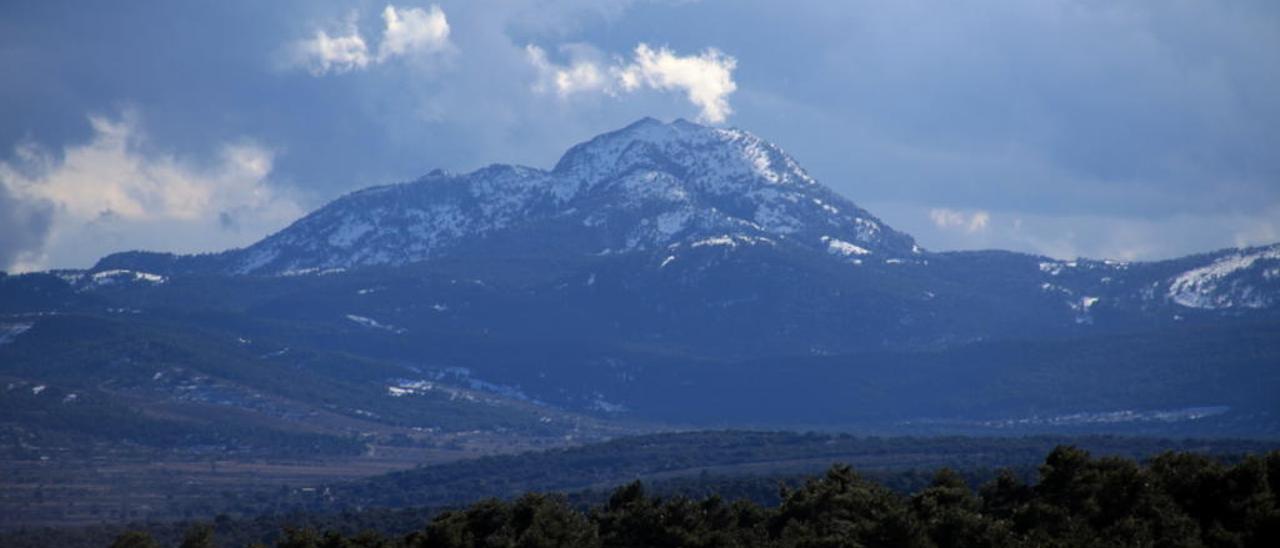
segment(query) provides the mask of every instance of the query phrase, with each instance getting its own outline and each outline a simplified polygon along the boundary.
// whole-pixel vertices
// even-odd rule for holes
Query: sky
[[[9,0],[0,4],[0,271],[87,267],[106,254],[131,248],[190,253],[248,245],[341,194],[372,185],[411,180],[436,168],[463,172],[496,162],[550,168],[567,147],[646,116],[742,128],[780,145],[818,179],[933,250],[1003,248],[1052,256],[1153,260],[1280,239],[1280,2],[1260,1],[993,0],[939,1],[665,1],[583,0],[354,1],[80,2]]]

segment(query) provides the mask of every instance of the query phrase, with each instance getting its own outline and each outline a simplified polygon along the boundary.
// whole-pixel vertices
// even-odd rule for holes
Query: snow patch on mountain
[[[397,334],[405,334],[407,330],[396,326],[379,322],[371,318],[363,316],[351,314],[346,314],[345,318],[350,321],[369,328],[382,330]]]
[[[32,328],[35,323],[25,322],[23,323],[16,323],[0,324],[0,345],[6,344],[12,342],[20,335]]]
[[[723,246],[732,248],[736,248],[740,245],[771,245],[776,244],[774,240],[764,237],[755,237],[737,234],[731,235],[726,234],[695,241],[689,244],[690,248],[695,248],[711,246]]]
[[[827,244],[827,251],[832,254],[846,257],[860,255],[867,255],[872,252],[864,248],[848,242],[828,236],[822,236],[821,241]]]
[[[1040,289],[1045,292],[1052,292],[1063,293],[1069,295],[1073,293],[1073,291],[1069,289],[1056,284],[1051,283],[1047,282],[1040,283]]]
[[[1280,261],[1280,245],[1260,249],[1236,251],[1218,258],[1208,265],[1184,272],[1170,280],[1166,297],[1181,306],[1201,309],[1264,308],[1276,303],[1274,292],[1264,292],[1258,288],[1244,275],[1256,265]],[[1260,277],[1268,279],[1265,268]]]
[[[151,284],[161,284],[166,282],[167,278],[161,275],[145,272],[121,269],[114,269],[95,272],[89,278],[91,286],[103,286],[134,282],[139,282]]]
[[[816,198],[813,198],[813,203],[829,213],[834,215],[838,215],[840,213],[839,209],[824,202],[820,199]]]
[[[516,400],[544,406],[543,402],[526,394],[519,385],[508,385],[495,383],[476,378],[468,368],[460,367],[450,367],[429,372],[430,379],[393,379],[387,387],[387,395],[393,397],[418,396],[440,391],[451,399],[493,404],[502,402],[489,397],[483,397],[483,394],[491,394],[510,400]]]
[[[1064,269],[1070,269],[1075,268],[1079,265],[1076,261],[1051,261],[1047,262],[1042,262],[1038,263],[1038,267],[1041,272],[1046,273],[1052,276],[1057,276],[1063,273]]]
[[[1084,296],[1076,300],[1068,301],[1068,307],[1075,312],[1075,323],[1080,324],[1093,324],[1093,318],[1090,313],[1093,307],[1099,302],[1100,298],[1092,296]]]
[[[343,268],[326,268],[313,267],[307,268],[287,270],[278,274],[279,276],[288,277],[316,275],[321,276],[344,273],[347,269]]]

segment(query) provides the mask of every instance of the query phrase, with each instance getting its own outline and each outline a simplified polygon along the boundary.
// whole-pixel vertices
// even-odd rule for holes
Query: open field
[[[203,459],[152,454],[143,451],[88,460],[0,460],[0,528],[8,529],[37,526],[72,526],[111,522],[189,519],[235,510],[235,501],[288,501],[293,495],[312,499],[322,486],[396,471],[495,454],[520,452],[562,446],[564,439],[508,439],[496,433],[459,434],[443,447],[402,447],[371,444],[365,454],[352,457],[328,457],[313,459],[266,459],[226,460],[218,458]]]

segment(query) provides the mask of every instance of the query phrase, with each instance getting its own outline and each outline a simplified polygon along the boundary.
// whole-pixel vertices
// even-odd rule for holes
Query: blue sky
[[[550,167],[568,146],[646,115],[741,127],[783,146],[816,177],[934,250],[1004,248],[1063,257],[1155,259],[1225,247],[1280,242],[1280,5],[1274,2],[1128,1],[683,1],[249,2],[69,2],[8,0],[0,10],[0,270],[86,267],[108,252],[136,248],[196,253],[246,245],[345,191],[414,178],[435,168],[466,171],[494,162]]]

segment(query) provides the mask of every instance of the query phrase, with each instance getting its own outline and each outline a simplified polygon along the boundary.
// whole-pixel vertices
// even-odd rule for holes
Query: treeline
[[[938,471],[926,488],[904,495],[858,474],[847,465],[835,465],[824,474],[781,491],[779,505],[768,506],[747,500],[728,501],[717,495],[699,498],[653,496],[638,481],[615,490],[607,501],[587,507],[576,506],[561,495],[527,494],[513,501],[488,500],[438,515],[425,527],[405,535],[388,535],[374,529],[353,535],[292,528],[265,542],[284,548],[501,547],[875,547],[1043,547],[1047,546],[1280,547],[1280,451],[1247,457],[1229,465],[1198,454],[1166,452],[1141,465],[1127,458],[1095,457],[1076,447],[1060,446],[1046,456],[1035,482],[1025,482],[1012,472],[1003,473],[975,489],[950,468]],[[232,523],[193,527],[182,541],[182,547],[212,547]],[[158,546],[147,533],[134,531],[122,534],[111,546],[121,548]]]
[[[1048,452],[1058,445],[1074,445],[1097,453],[1142,459],[1168,451],[1191,451],[1222,456],[1269,452],[1276,444],[1242,440],[1168,440],[1103,436],[990,438],[946,437],[866,437],[843,434],[774,432],[710,431],[656,434],[621,438],[602,443],[512,455],[489,456],[392,473],[357,481],[323,486],[332,496],[291,497],[268,506],[246,501],[239,514],[303,511],[310,513],[329,513],[374,507],[448,506],[471,503],[485,497],[510,498],[525,492],[571,492],[620,484],[639,478],[688,476],[709,469],[721,475],[807,476],[821,471],[827,463],[842,462],[877,472],[929,471],[945,467],[971,472],[1008,467],[1034,469]],[[921,482],[904,482],[895,473],[877,478],[895,490],[912,492]]]

